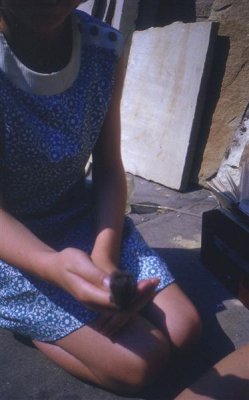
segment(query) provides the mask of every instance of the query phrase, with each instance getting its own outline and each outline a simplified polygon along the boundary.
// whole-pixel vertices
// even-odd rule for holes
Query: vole
[[[111,301],[116,304],[119,310],[122,311],[126,310],[130,305],[134,299],[137,289],[137,285],[133,275],[125,271],[116,271],[111,274],[110,279]]]

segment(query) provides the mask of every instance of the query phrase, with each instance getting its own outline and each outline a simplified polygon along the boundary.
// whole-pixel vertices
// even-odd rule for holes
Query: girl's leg
[[[189,388],[183,391],[175,400],[211,400],[215,399],[236,400],[249,400],[249,344],[238,349],[220,361],[200,379]]]
[[[144,312],[145,319],[141,315],[135,318],[116,335],[111,339],[101,334],[91,326],[85,326],[53,344],[36,341],[33,342],[45,355],[70,373],[80,378],[114,391],[125,392],[136,392],[152,381],[168,363],[170,354],[170,343],[179,348],[185,347],[190,344],[199,336],[201,328],[200,320],[196,309],[176,284],[172,284],[157,294],[151,304],[147,306]]]
[[[134,393],[140,390],[154,379],[168,362],[170,350],[169,342],[163,334],[148,321],[141,316],[137,316],[118,333],[110,339],[95,330],[93,326],[85,326],[52,344],[42,342],[34,341],[34,344],[51,359],[69,372],[82,379],[90,381],[113,391]]]
[[[200,335],[201,331],[201,323],[199,315],[194,306],[188,298],[182,291],[177,284],[173,283],[158,293],[153,300],[153,302],[148,305],[143,312],[143,315],[162,331],[169,338],[171,343],[178,349],[187,347],[196,341]]]

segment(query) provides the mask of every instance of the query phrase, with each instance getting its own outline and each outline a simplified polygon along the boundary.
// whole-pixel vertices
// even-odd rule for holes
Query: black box
[[[203,263],[215,276],[219,280],[236,296],[240,299],[245,306],[249,309],[249,226],[241,216],[225,209],[216,209],[203,213],[202,224],[202,234],[201,257]]]

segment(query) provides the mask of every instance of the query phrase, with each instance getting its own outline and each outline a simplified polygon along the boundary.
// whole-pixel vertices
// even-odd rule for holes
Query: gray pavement
[[[0,329],[0,400],[108,400],[129,399],[166,400],[173,399],[175,394],[194,380],[210,366],[238,346],[249,341],[249,311],[218,282],[201,263],[200,256],[202,212],[217,207],[216,201],[208,190],[195,188],[185,193],[177,192],[139,178],[135,178],[135,191],[132,200],[132,211],[130,215],[147,241],[168,263],[171,269],[176,276],[179,284],[192,300],[199,310],[203,323],[203,334],[200,342],[192,353],[184,356],[176,367],[169,372],[165,371],[165,375],[143,393],[134,397],[118,396],[80,381],[65,372],[53,364],[28,343],[9,332]]]

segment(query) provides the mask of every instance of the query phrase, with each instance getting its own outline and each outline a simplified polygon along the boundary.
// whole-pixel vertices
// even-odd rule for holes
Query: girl
[[[135,392],[151,381],[168,361],[173,347],[182,348],[190,344],[199,334],[200,322],[196,310],[176,284],[168,268],[144,242],[130,220],[124,217],[126,193],[125,176],[120,155],[120,116],[119,111],[123,77],[122,38],[120,32],[76,9],[79,0],[22,0],[21,5],[19,0],[0,0],[1,21],[0,30],[0,186],[1,199],[0,220],[0,326],[30,337],[35,345],[52,360],[76,376],[115,391]],[[112,300],[110,289],[110,274],[118,268],[131,272],[137,281],[137,291],[135,299],[126,311],[120,311]],[[91,152],[93,155],[93,176],[91,189],[86,186],[83,170]]]

